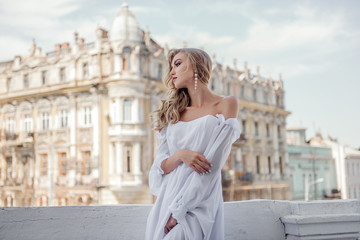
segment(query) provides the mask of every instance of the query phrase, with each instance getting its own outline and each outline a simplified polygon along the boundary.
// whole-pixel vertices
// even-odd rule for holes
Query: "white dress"
[[[180,121],[175,124],[170,123],[158,133],[158,147],[155,159],[149,173],[149,184],[152,194],[156,195],[157,199],[150,212],[147,221],[145,239],[149,240],[170,239],[177,239],[196,240],[200,239],[213,240],[219,240],[224,239],[224,227],[223,204],[221,177],[221,169],[231,151],[232,144],[240,137],[240,128],[237,118],[231,118],[225,119],[224,114],[216,114],[216,116],[208,115],[186,122]],[[182,163],[170,173],[163,176],[163,171],[160,163],[181,149],[186,149],[198,152],[204,155],[206,159],[212,163],[212,172],[208,174],[200,175],[184,163]],[[178,223],[167,235],[164,230],[171,213]]]

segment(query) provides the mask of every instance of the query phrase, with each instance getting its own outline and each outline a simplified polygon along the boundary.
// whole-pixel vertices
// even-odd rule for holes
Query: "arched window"
[[[256,173],[259,174],[261,173],[260,166],[261,168],[260,163],[260,158],[257,154],[256,159]]]
[[[122,70],[124,71],[128,71],[130,68],[130,62],[131,48],[129,47],[125,47],[123,48],[122,57]]]
[[[13,206],[14,202],[14,200],[11,196],[7,196],[5,199],[5,206],[9,207]]]
[[[271,158],[272,157],[268,156],[268,173],[271,174],[272,172],[271,166],[272,168],[271,162]]]
[[[46,195],[42,195],[40,198],[40,206],[48,206],[48,197]]]
[[[24,86],[25,89],[29,88],[29,75],[27,74],[25,74],[23,78],[23,82]]]
[[[126,160],[126,172],[129,173],[132,171],[132,147],[131,145],[127,145],[125,146]]]
[[[132,109],[132,103],[130,99],[125,99],[123,105],[123,121],[127,122],[131,121]]]

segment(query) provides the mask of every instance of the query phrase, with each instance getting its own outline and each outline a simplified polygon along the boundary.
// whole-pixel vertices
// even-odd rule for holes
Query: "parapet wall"
[[[265,200],[252,200],[248,201],[225,202],[225,240],[231,240],[240,239],[244,240],[271,239],[277,240],[286,239],[350,239],[357,240],[360,236],[360,200],[345,200],[300,202]],[[0,213],[0,239],[32,239],[36,240],[61,239],[112,239],[137,240],[144,239],[144,234],[147,216],[153,205],[102,205],[100,206],[77,206],[55,207],[2,207]]]

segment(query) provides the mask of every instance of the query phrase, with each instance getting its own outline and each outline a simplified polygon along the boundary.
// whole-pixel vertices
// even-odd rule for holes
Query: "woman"
[[[224,227],[223,204],[221,181],[221,169],[230,153],[232,144],[240,135],[239,124],[237,120],[238,104],[235,97],[222,97],[215,94],[208,88],[208,84],[212,69],[211,60],[207,53],[199,49],[185,48],[171,50],[168,55],[169,69],[165,82],[168,89],[168,100],[163,100],[160,108],[152,113],[157,113],[156,130],[159,130],[158,137],[158,147],[155,159],[149,173],[149,184],[151,192],[158,197],[148,217],[146,229],[146,239],[187,239],[191,240],[210,239],[219,240],[224,238]]]

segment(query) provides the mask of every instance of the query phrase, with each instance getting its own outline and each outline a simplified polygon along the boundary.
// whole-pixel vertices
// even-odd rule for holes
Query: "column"
[[[121,71],[122,67],[122,63],[121,59],[120,54],[116,54],[114,58],[114,73],[117,73]]]
[[[279,154],[279,141],[278,137],[277,124],[276,118],[274,115],[273,128],[273,145],[274,153],[273,155],[274,159],[274,163],[278,163],[276,168],[274,168],[274,175],[276,179],[280,179],[280,168],[279,163],[280,165]]]
[[[12,152],[12,176],[10,176],[14,179],[18,178],[17,177],[17,173],[16,171],[17,165],[16,167],[17,163],[17,159],[15,149],[14,147],[11,148]]]
[[[114,147],[112,142],[110,142],[109,147],[109,175],[112,175],[114,172]]]
[[[123,147],[121,142],[116,142],[116,174],[118,175],[122,174],[123,170],[122,168],[123,164],[123,153],[122,149]]]
[[[140,174],[141,172],[140,165],[141,167],[140,158],[140,144],[139,142],[135,142],[133,146],[134,146],[133,155],[134,153],[133,157],[134,156],[133,158],[134,162],[134,173],[136,174]]]
[[[133,120],[132,122],[138,123],[139,121],[139,100],[138,98],[134,98],[132,108],[132,120]]]
[[[69,95],[69,103],[70,107],[69,112],[69,117],[70,137],[70,157],[71,161],[77,162],[78,160],[76,157],[76,138],[77,120],[77,116],[76,111],[77,113],[77,108],[76,99],[74,95]]]
[[[99,117],[100,119],[99,110],[99,103],[98,98],[99,96],[96,90],[95,90],[92,95],[93,99],[93,107],[91,115],[92,120],[93,134],[93,154],[92,152],[93,159],[98,159],[99,155],[99,149],[100,139],[99,130],[100,132],[99,125]]]

